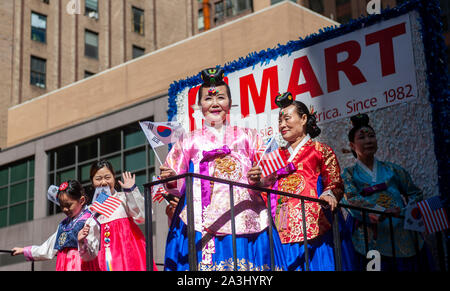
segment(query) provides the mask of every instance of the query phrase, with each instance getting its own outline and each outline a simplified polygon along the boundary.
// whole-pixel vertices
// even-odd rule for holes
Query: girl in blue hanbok
[[[422,192],[413,182],[408,172],[397,164],[378,160],[375,156],[377,149],[377,138],[374,130],[369,124],[369,117],[365,114],[360,114],[351,118],[353,126],[348,135],[352,152],[357,160],[355,165],[344,170],[342,175],[345,187],[345,198],[342,202],[359,207],[371,208],[394,215],[392,221],[395,240],[395,255],[397,259],[394,263],[393,257],[389,219],[384,215],[369,214],[366,218],[367,224],[368,250],[364,238],[363,218],[361,212],[357,210],[349,209],[355,221],[355,227],[352,238],[357,255],[357,259],[361,269],[366,269],[366,255],[369,250],[378,250],[381,255],[381,270],[426,270],[428,265],[427,255],[424,246],[424,242],[420,234],[404,229],[404,220],[397,217],[405,215],[405,207],[408,202],[417,202],[422,200]]]

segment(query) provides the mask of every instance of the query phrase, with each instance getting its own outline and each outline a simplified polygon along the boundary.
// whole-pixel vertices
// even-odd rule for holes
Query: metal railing
[[[193,194],[193,178],[208,180],[217,183],[228,184],[230,189],[230,206],[232,238],[233,260],[234,270],[238,270],[237,265],[236,234],[234,202],[234,187],[239,187],[267,193],[267,207],[271,218],[271,195],[280,195],[300,199],[301,202],[304,254],[306,264],[305,270],[310,271],[309,258],[308,241],[307,237],[305,213],[305,201],[317,202],[324,206],[329,204],[323,200],[275,190],[268,188],[250,185],[195,173],[187,173],[179,175],[145,184],[144,186],[145,206],[145,225],[146,251],[147,271],[153,271],[153,236],[152,215],[152,187],[162,184],[180,179],[185,179],[185,189],[187,213],[188,256],[190,271],[198,271],[197,253],[195,242],[194,209]],[[393,215],[389,213],[385,213],[377,210],[338,203],[337,207],[332,213],[333,218],[332,229],[334,248],[335,264],[335,268],[338,272],[342,270],[342,252],[338,216],[338,210],[342,207],[359,211],[362,213],[363,220],[365,248],[367,254],[369,250],[369,245],[366,216],[368,213],[381,214],[386,216],[389,221],[390,234],[390,238],[392,245],[392,258],[395,269],[396,256],[395,247],[395,235],[393,225]],[[269,222],[269,237],[271,266],[271,270],[274,270],[273,234],[273,223]],[[414,232],[416,241],[415,245],[417,255],[419,250],[417,232]],[[402,216],[397,216],[397,218],[405,218]]]
[[[11,256],[12,256],[13,252],[12,250],[0,250],[0,254],[7,254]],[[30,264],[31,266],[30,271],[35,271],[35,266],[34,261],[31,261]]]

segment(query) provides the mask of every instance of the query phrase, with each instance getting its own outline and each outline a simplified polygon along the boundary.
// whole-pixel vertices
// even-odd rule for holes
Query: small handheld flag
[[[439,196],[434,196],[434,197],[418,202],[417,204],[423,217],[423,219],[427,233],[432,233],[441,231],[445,230],[449,228],[448,219],[447,215]]]
[[[404,225],[404,229],[421,232],[425,232],[425,225],[423,221],[423,217],[418,207],[417,203],[409,203],[406,208],[405,213]]]
[[[176,122],[156,122],[144,121],[139,123],[157,158],[162,166],[161,160],[155,150],[155,148],[175,142],[181,138],[184,134],[184,130],[180,123]]]
[[[282,168],[287,166],[288,163],[283,158],[280,153],[278,145],[274,137],[266,143],[268,144],[262,146],[256,153],[256,158],[259,159],[258,165],[260,165],[262,170],[262,177],[265,177],[273,173]]]
[[[57,198],[57,194],[59,189],[59,187],[54,185],[51,185],[48,189],[47,196],[48,200],[59,206],[60,206],[60,204]]]
[[[108,195],[107,195],[105,191],[101,191],[98,195],[96,199],[92,204],[89,209],[93,212],[96,212],[101,214],[108,218],[109,218],[120,205],[121,204],[121,200],[115,197]]]

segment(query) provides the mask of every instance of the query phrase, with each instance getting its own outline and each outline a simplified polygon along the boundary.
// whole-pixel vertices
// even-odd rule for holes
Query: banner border
[[[379,14],[375,14],[350,20],[347,24],[325,27],[314,33],[302,38],[282,44],[278,44],[276,48],[271,48],[257,52],[251,52],[245,57],[226,63],[223,67],[226,75],[242,69],[255,66],[259,64],[266,64],[284,55],[289,55],[293,52],[355,31],[359,29],[373,25],[381,21],[388,20],[410,12],[416,10],[420,16],[421,32],[423,41],[427,66],[426,72],[429,98],[432,108],[432,122],[435,146],[434,150],[438,164],[438,175],[439,191],[446,208],[448,209],[450,202],[450,182],[445,178],[450,176],[449,162],[450,132],[448,125],[450,108],[449,97],[446,47],[442,32],[442,24],[440,18],[440,5],[438,0],[413,0],[392,8],[385,9]],[[199,74],[171,83],[168,93],[169,97],[168,120],[171,121],[177,115],[177,96],[184,88],[198,86],[201,82],[200,72]]]

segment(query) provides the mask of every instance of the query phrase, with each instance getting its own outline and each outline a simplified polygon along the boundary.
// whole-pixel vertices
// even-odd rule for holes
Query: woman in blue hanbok
[[[376,159],[375,154],[378,148],[376,135],[374,130],[369,124],[369,117],[365,114],[360,114],[351,118],[353,126],[348,135],[353,155],[357,158],[356,164],[344,170],[342,176],[345,187],[345,197],[342,202],[355,206],[374,209],[394,215],[392,221],[395,246],[395,262],[393,258],[390,225],[389,219],[384,215],[369,214],[366,216],[367,228],[367,249],[366,246],[362,212],[357,210],[349,209],[355,221],[355,227],[352,238],[357,255],[357,260],[362,270],[366,269],[366,256],[368,251],[377,250],[381,256],[381,270],[428,270],[427,252],[424,247],[424,241],[419,233],[404,229],[404,220],[398,217],[404,215],[408,202],[417,202],[422,200],[422,192],[413,182],[407,171],[398,165]]]

